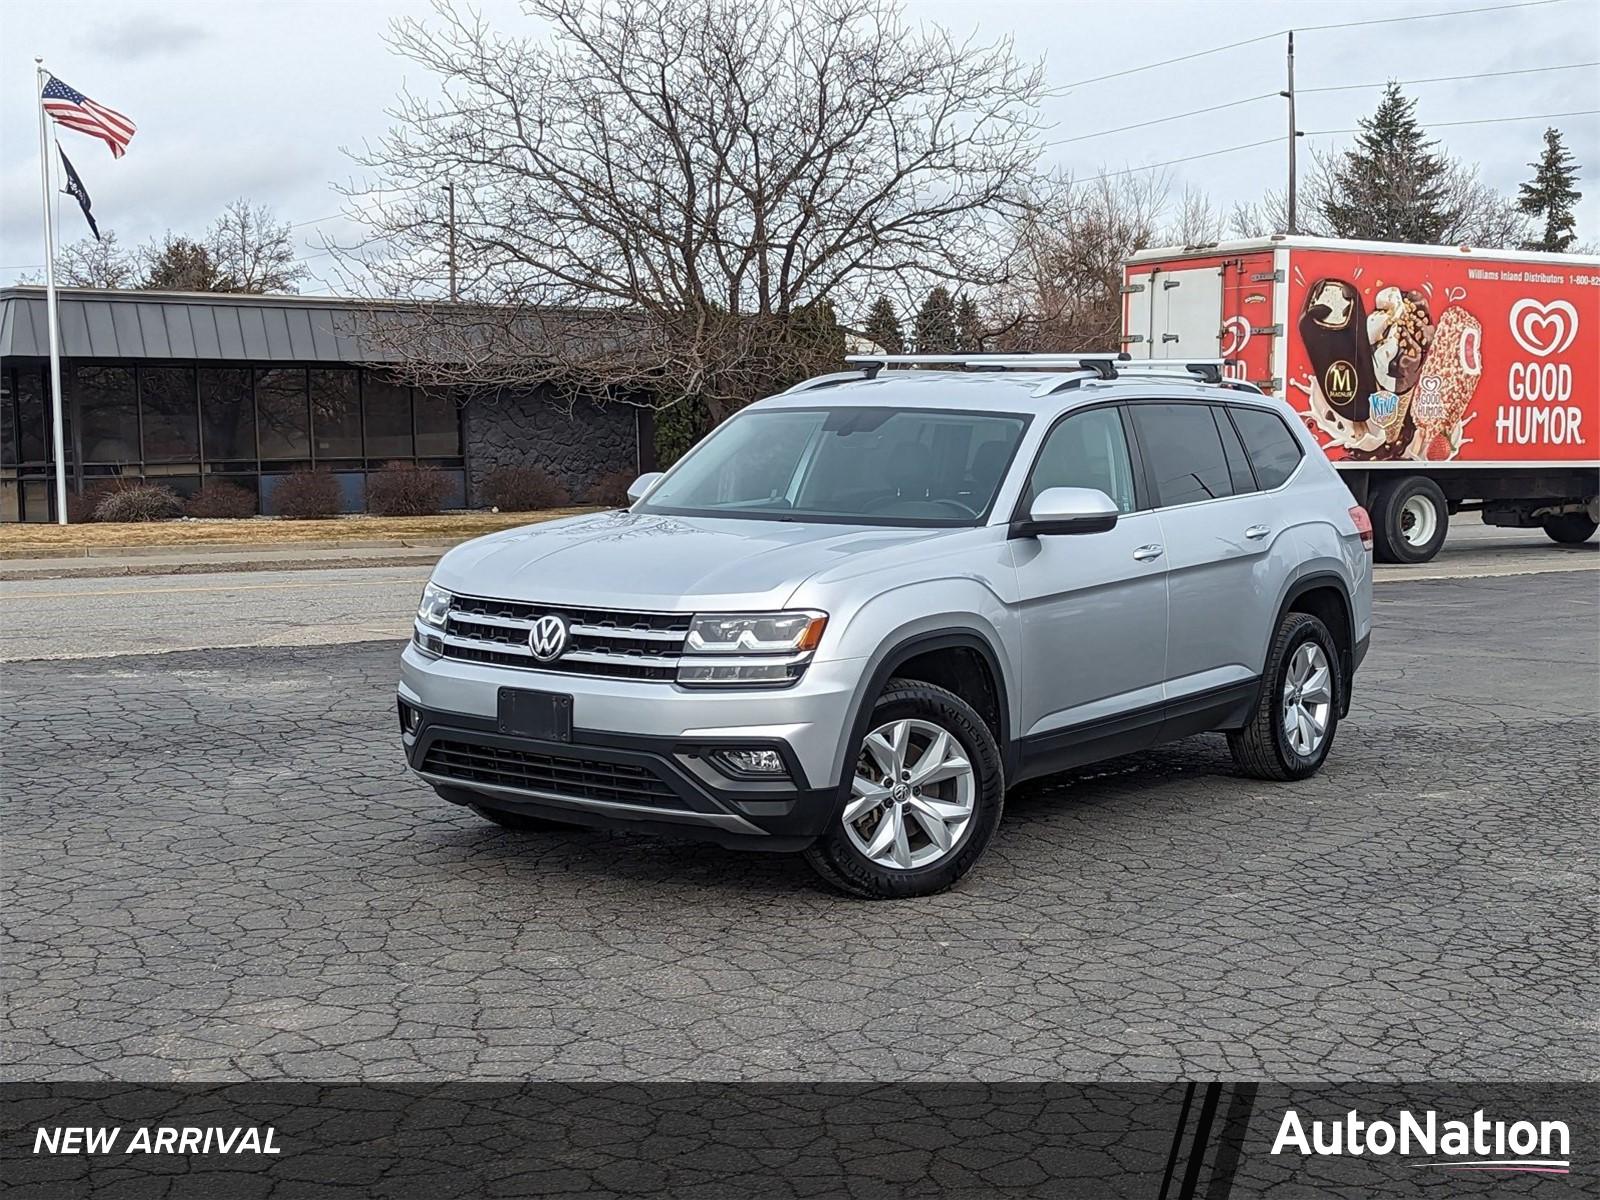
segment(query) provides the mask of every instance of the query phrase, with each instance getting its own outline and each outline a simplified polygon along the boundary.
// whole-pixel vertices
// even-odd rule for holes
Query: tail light
[[[1368,512],[1364,507],[1357,505],[1349,508],[1349,514],[1355,525],[1364,548],[1369,552],[1373,552],[1373,528]]]

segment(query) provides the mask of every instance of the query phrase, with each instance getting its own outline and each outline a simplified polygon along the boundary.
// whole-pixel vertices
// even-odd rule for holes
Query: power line
[[[1322,93],[1386,87],[1390,81],[1401,86],[1521,75],[1586,68],[1600,66],[1600,61],[1501,71],[1480,72],[1448,76],[1296,89],[1299,94]],[[1237,107],[1267,99],[1281,98],[1282,92],[1270,92],[1221,104],[1189,110],[1163,117],[1057,140],[1044,144],[1047,149],[1092,139]]]
[[[1389,81],[1374,83],[1339,85],[1297,89],[1300,94],[1333,92],[1386,87],[1390,81],[1402,86],[1451,81],[1457,81],[1552,72],[1600,66],[1600,61],[1543,67],[1416,79]]]
[[[1081,179],[1072,180],[1073,184],[1116,178],[1145,171],[1154,170],[1173,165],[1217,156],[1271,144],[1287,141],[1285,134],[1280,136],[1187,156],[1114,172],[1101,173]]]
[[[1420,127],[1424,129],[1467,126],[1535,120],[1542,120],[1600,114],[1600,109],[1542,114],[1532,114],[1517,116],[1427,123]],[[1364,132],[1361,128],[1307,131],[1302,136],[1324,136]]]
[[[1045,148],[1050,148],[1120,132],[1143,128],[1189,117],[1236,107],[1266,99],[1278,98],[1279,92],[1271,92],[1243,99],[1203,108],[1195,109],[1165,117],[1072,137],[1048,143]]]
[[[1524,0],[1521,2],[1439,12],[1429,12],[1406,16],[1296,27],[1296,32],[1322,31],[1357,27],[1535,7],[1564,2],[1561,0]],[[1147,64],[1073,82],[1064,86],[1063,90],[1123,77],[1166,66],[1281,37],[1291,30],[1281,29],[1239,41]]]

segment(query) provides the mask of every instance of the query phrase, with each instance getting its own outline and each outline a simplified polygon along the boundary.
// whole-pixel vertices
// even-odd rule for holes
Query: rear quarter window
[[[1260,487],[1267,491],[1281,486],[1299,465],[1303,452],[1298,440],[1279,416],[1266,410],[1233,406],[1229,410],[1248,454]]]

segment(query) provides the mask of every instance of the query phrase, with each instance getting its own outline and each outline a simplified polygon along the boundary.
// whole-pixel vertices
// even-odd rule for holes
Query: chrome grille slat
[[[451,603],[443,644],[444,657],[541,671],[618,678],[669,681],[675,679],[679,658],[687,639],[691,614],[661,613],[569,607],[457,595]],[[534,657],[526,639],[535,621],[546,614],[558,615],[568,623],[567,651],[554,661],[542,662]]]

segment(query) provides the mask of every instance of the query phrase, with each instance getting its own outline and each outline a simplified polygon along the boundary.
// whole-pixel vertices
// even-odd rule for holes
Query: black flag
[[[77,200],[96,240],[100,240],[98,228],[91,212],[91,199],[75,169],[59,145],[57,147],[65,169],[66,177],[65,192]]]

